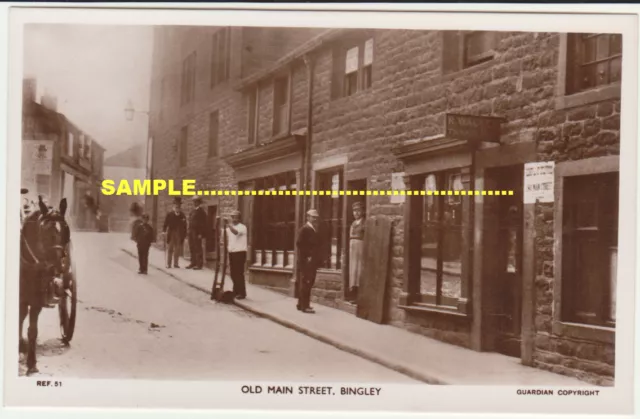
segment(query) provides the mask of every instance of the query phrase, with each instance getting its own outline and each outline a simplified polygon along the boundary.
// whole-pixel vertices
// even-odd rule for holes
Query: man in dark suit
[[[183,245],[187,232],[187,220],[185,215],[181,209],[181,205],[182,201],[180,197],[175,197],[172,211],[168,212],[165,218],[163,230],[166,236],[166,242],[165,244],[167,248],[166,261],[166,267],[171,269],[171,263],[173,259],[173,267],[179,268],[179,258],[183,249]]]
[[[202,207],[202,198],[199,196],[193,196],[194,209],[190,212],[189,223],[189,247],[191,255],[191,263],[185,268],[197,270],[202,269],[204,264],[203,255],[203,240],[206,236],[206,230],[207,218],[205,210]]]
[[[298,252],[298,258],[299,270],[301,277],[299,283],[299,288],[297,309],[305,313],[316,313],[310,306],[311,291],[315,282],[316,272],[321,262],[320,249],[320,238],[318,230],[319,213],[314,209],[307,211],[307,223],[301,227],[298,233],[296,244]]]

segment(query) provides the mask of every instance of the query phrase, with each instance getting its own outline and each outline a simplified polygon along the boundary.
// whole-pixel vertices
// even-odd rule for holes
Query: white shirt
[[[239,223],[233,226],[237,233],[238,234],[233,234],[227,226],[228,246],[228,252],[232,253],[239,252],[247,251],[247,230],[246,226],[241,223]]]

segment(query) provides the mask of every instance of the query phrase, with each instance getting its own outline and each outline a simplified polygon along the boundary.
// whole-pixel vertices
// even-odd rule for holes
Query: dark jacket
[[[205,210],[201,206],[200,208],[195,209],[190,213],[189,222],[189,234],[193,236],[206,236],[206,230],[207,218]]]
[[[173,237],[176,233],[181,241],[186,237],[187,229],[187,220],[185,214],[181,212],[177,215],[173,210],[166,215],[164,223],[163,230],[167,235],[167,241],[170,241]]]
[[[301,267],[318,267],[321,262],[320,234],[307,224],[305,224],[299,229],[297,237],[296,244],[298,251],[298,259]]]
[[[137,244],[142,245],[149,245],[155,241],[155,232],[153,228],[150,224],[141,221],[134,226],[133,239]]]

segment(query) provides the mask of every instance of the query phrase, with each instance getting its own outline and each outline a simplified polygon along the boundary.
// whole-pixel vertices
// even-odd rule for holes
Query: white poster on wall
[[[391,195],[390,200],[391,203],[405,203],[406,195],[400,195],[400,191],[405,191],[405,186],[404,179],[405,175],[403,171],[399,173],[392,173],[391,186],[393,195]],[[396,192],[398,193],[396,196]]]
[[[529,204],[537,202],[546,203],[554,202],[554,174],[555,162],[533,162],[525,164],[524,171],[524,203]]]

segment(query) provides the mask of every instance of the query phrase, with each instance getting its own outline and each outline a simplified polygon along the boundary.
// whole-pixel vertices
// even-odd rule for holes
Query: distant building
[[[144,179],[146,174],[144,166],[146,150],[144,144],[140,144],[105,159],[104,164],[104,175],[105,179],[113,180],[117,186],[122,180],[127,180],[131,186],[134,180],[138,179],[140,180]],[[101,211],[108,219],[109,231],[128,231],[129,227],[129,208],[133,202],[143,202],[140,196],[115,195],[111,196],[102,195],[101,200]]]
[[[94,139],[80,129],[64,115],[57,112],[57,99],[50,95],[44,95],[38,104],[36,100],[36,79],[24,79],[23,86],[22,172],[21,186],[29,189],[27,200],[36,201],[39,194],[52,205],[56,207],[63,197],[67,197],[69,218],[73,228],[92,228],[91,221],[96,210],[100,205],[99,187],[103,176],[103,158],[105,149]]]

